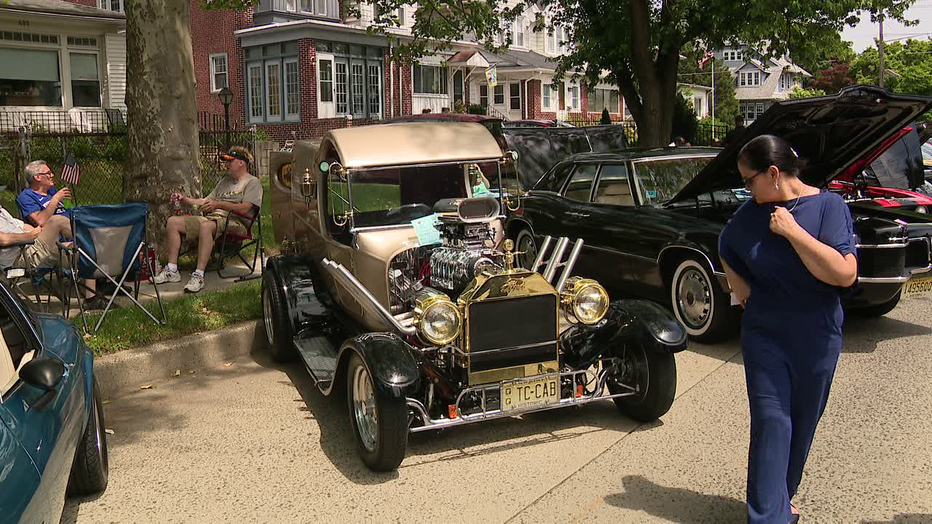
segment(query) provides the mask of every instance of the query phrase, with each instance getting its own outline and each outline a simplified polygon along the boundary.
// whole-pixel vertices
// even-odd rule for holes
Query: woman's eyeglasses
[[[742,179],[744,184],[745,188],[749,188],[752,183],[753,179],[762,174],[766,173],[768,171],[761,171],[750,177]]]

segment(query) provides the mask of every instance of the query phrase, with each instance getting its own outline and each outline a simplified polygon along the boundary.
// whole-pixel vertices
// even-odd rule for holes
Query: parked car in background
[[[66,494],[84,495],[104,491],[108,481],[108,455],[102,401],[93,371],[93,355],[74,326],[60,316],[34,313],[4,284],[0,284],[0,520],[12,522],[60,522]]]
[[[676,390],[675,353],[686,348],[686,332],[670,313],[650,301],[611,301],[598,281],[571,276],[577,247],[570,249],[568,239],[556,240],[552,256],[541,258],[539,267],[515,268],[512,241],[503,239],[501,200],[473,193],[470,169],[475,163],[508,163],[495,140],[479,124],[458,122],[415,122],[341,129],[328,132],[321,142],[297,141],[290,181],[271,180],[276,233],[291,237],[292,253],[269,258],[263,277],[262,296],[264,325],[272,357],[278,360],[301,359],[322,394],[345,391],[352,430],[361,460],[373,470],[394,470],[405,457],[408,433],[447,428],[526,413],[612,399],[621,413],[637,420],[653,420],[668,412]]]
[[[574,125],[563,121],[543,119],[527,119],[523,120],[505,120],[502,125],[507,128],[547,127],[575,127]]]
[[[751,125],[740,139],[723,150],[708,148],[630,150],[618,153],[576,155],[557,164],[538,180],[506,222],[506,233],[524,254],[518,262],[525,265],[534,258],[544,236],[570,235],[584,239],[586,243],[576,267],[579,274],[596,278],[610,289],[667,303],[692,337],[702,341],[716,341],[733,333],[736,309],[730,306],[729,295],[717,249],[717,239],[723,225],[750,196],[743,188],[735,161],[742,146],[754,137],[770,132],[788,140],[808,164],[800,176],[806,183],[822,188],[859,161],[864,151],[873,151],[913,119],[932,107],[932,98],[895,94],[873,87],[855,87],[832,96],[777,103]],[[927,215],[896,208],[884,208],[871,202],[849,201],[858,237],[859,279],[845,299],[845,306],[868,315],[881,315],[893,309],[902,296],[925,293],[932,269],[932,228]]]

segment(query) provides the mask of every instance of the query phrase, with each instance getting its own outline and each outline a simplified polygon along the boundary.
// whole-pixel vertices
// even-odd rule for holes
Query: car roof
[[[666,147],[662,148],[632,148],[620,151],[596,153],[588,152],[575,154],[568,157],[562,162],[593,162],[637,160],[647,158],[667,157],[688,155],[693,156],[701,156],[716,155],[723,149],[715,147]]]
[[[334,145],[344,166],[348,168],[362,168],[450,162],[485,161],[502,158],[501,148],[488,129],[478,123],[464,122],[413,122],[363,126],[330,130],[326,136]]]
[[[397,123],[410,122],[433,121],[468,122],[478,122],[501,121],[501,118],[484,115],[467,114],[459,113],[424,113],[412,115],[403,116],[392,118],[383,123]]]

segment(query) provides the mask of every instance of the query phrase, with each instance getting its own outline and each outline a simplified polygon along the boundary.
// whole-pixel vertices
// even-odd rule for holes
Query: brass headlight
[[[589,325],[597,323],[605,317],[609,306],[609,298],[605,289],[595,280],[578,277],[572,277],[566,280],[562,293],[561,301],[565,315],[572,321],[575,320],[581,323]]]
[[[462,326],[462,318],[459,310],[453,302],[444,294],[431,290],[415,298],[415,308],[414,313],[418,332],[423,339],[434,345],[443,345],[453,341],[459,336]]]

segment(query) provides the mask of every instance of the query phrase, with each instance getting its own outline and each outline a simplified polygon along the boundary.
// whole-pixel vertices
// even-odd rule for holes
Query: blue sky
[[[884,21],[884,40],[888,42],[897,39],[904,39],[911,36],[917,39],[927,39],[932,38],[932,0],[918,0],[907,12],[907,18],[920,21],[918,25],[906,27],[896,22]],[[878,36],[879,26],[875,23],[871,23],[869,13],[862,13],[860,23],[854,27],[846,27],[842,34],[844,40],[853,41],[855,52],[861,52],[866,48],[875,45],[874,39]]]

